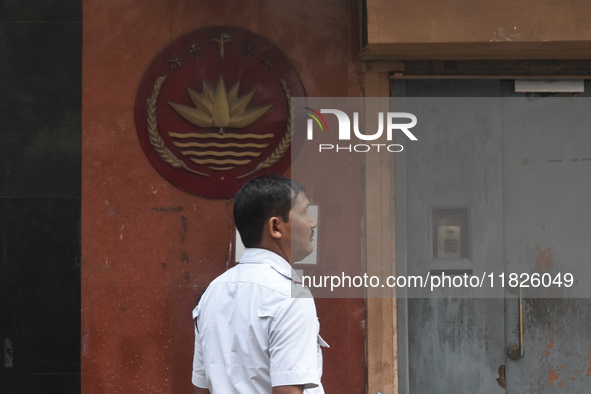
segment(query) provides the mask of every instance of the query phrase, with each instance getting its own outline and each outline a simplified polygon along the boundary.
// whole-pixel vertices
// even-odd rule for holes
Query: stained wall
[[[113,1],[84,0],[83,16],[82,183],[82,393],[148,392],[153,393],[191,393],[190,377],[193,346],[193,324],[190,314],[198,295],[210,281],[234,263],[232,201],[205,199],[188,194],[171,185],[152,168],[139,145],[134,122],[135,95],[143,73],[154,56],[171,41],[191,30],[212,25],[237,26],[258,33],[278,46],[294,64],[309,96],[360,96],[360,90],[355,63],[359,47],[359,4],[355,1],[322,0],[288,1],[145,0]],[[324,384],[328,392],[365,393],[365,305],[361,299],[320,299],[317,303],[322,335],[332,346],[325,354]],[[353,200],[360,202],[361,196],[355,195]]]

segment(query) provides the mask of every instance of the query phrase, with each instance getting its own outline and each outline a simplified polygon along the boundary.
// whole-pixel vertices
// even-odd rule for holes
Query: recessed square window
[[[465,208],[456,208],[446,209],[438,208],[432,210],[432,234],[433,258],[438,259],[461,259],[468,258],[468,210]]]

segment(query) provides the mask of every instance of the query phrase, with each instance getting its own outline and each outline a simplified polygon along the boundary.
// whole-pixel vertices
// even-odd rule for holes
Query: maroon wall
[[[190,393],[193,329],[190,314],[197,296],[211,280],[233,263],[232,245],[234,232],[231,214],[232,201],[204,199],[190,195],[171,185],[152,168],[140,147],[134,123],[135,95],[143,73],[157,53],[170,42],[193,29],[213,25],[238,26],[258,33],[278,46],[294,64],[309,96],[360,96],[360,89],[355,64],[359,47],[358,1],[324,0],[319,1],[257,0],[226,1],[212,0],[145,0],[111,1],[85,0],[83,21],[83,140],[82,261],[82,387],[84,393]],[[363,299],[318,299],[322,335],[332,347],[325,352],[325,386],[328,393],[364,393],[366,376],[365,361],[365,305]],[[359,203],[361,196],[356,195],[351,198]]]

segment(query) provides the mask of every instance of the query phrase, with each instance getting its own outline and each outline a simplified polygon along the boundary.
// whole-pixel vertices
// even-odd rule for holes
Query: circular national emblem
[[[291,128],[291,97],[305,97],[303,85],[291,63],[277,47],[257,34],[236,27],[209,27],[190,32],[170,44],[157,55],[145,73],[138,90],[135,107],[136,126],[140,143],[150,163],[167,180],[184,191],[208,198],[232,198],[237,190],[251,178],[266,173],[281,174],[290,166],[292,149],[297,148]]]

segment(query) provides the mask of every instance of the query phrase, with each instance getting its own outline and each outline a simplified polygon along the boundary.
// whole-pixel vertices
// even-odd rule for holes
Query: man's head
[[[254,179],[244,185],[235,196],[234,205],[234,221],[246,248],[259,247],[271,250],[281,255],[290,262],[299,261],[312,252],[312,246],[311,242],[316,221],[308,211],[309,202],[306,196],[304,187],[297,182],[281,176],[265,175]]]

